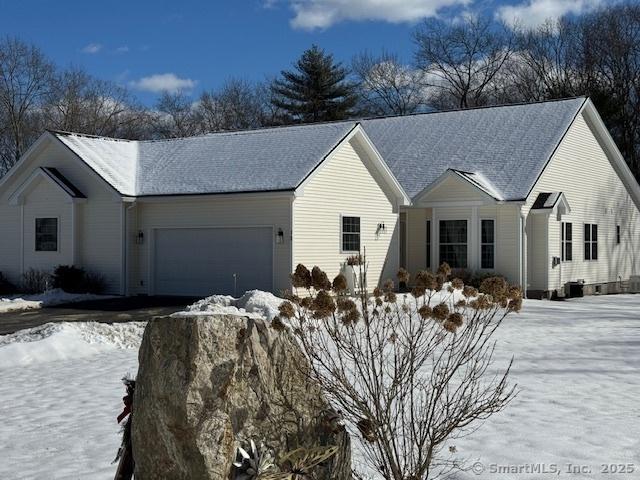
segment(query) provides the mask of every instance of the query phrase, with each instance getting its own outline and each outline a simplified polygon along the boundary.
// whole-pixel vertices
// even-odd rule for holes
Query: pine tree
[[[291,71],[281,71],[281,77],[273,82],[271,89],[274,94],[273,105],[284,112],[283,122],[289,123],[327,121],[345,119],[354,114],[352,110],[356,103],[355,85],[347,80],[348,71],[339,63],[335,63],[332,55],[326,53],[314,44],[310,49],[306,50],[294,65],[295,69]]]

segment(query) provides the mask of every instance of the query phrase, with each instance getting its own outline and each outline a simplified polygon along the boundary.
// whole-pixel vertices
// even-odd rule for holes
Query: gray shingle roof
[[[584,103],[584,97],[567,100],[436,113],[366,120],[362,121],[364,129],[408,195],[412,198],[450,168],[480,174],[490,182],[505,200],[518,200],[526,197],[561,139]]]
[[[293,190],[355,126],[356,122],[348,121],[215,134],[181,139],[154,141],[127,141],[56,132],[56,136],[83,159],[121,193],[132,196],[286,190]],[[449,169],[468,172],[470,179],[491,186],[499,199],[512,200],[525,198],[568,128],[584,103],[584,98],[566,100],[362,120],[361,124],[408,195],[412,198]]]

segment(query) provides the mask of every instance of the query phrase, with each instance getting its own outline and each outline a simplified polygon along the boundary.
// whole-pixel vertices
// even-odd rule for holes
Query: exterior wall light
[[[279,228],[276,235],[276,243],[279,244],[283,244],[284,242],[284,233],[282,229],[283,228]]]
[[[136,244],[141,245],[144,243],[144,232],[141,230],[139,230],[136,236]]]

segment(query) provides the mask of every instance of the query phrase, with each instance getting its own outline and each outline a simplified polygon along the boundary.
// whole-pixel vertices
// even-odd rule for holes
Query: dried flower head
[[[295,309],[291,302],[287,301],[285,301],[280,304],[278,308],[280,315],[285,318],[290,319],[294,317],[295,315]]]
[[[312,302],[313,317],[319,319],[326,318],[332,315],[336,311],[336,306],[334,301],[330,294],[323,290],[320,290]]]
[[[431,290],[435,289],[436,285],[436,279],[434,274],[429,271],[424,270],[419,272],[416,276],[415,281],[416,285]]]
[[[521,311],[522,305],[522,301],[523,303],[522,297],[520,297],[509,301],[508,308],[509,312],[515,312],[517,313]]]
[[[354,308],[343,313],[340,318],[343,324],[347,325],[351,325],[356,323],[359,321],[360,317],[360,312],[356,309],[358,308]]]
[[[378,308],[379,307],[383,305],[383,301],[382,298],[377,297],[376,299],[375,297],[375,304]]]
[[[458,326],[453,323],[449,321],[445,321],[443,324],[444,329],[448,331],[449,332],[454,333],[457,331],[458,327]]]
[[[331,283],[328,278],[325,272],[317,266],[314,266],[311,273],[312,281],[312,286],[317,290],[331,290]]]
[[[312,299],[311,297],[305,297],[299,300],[299,305],[304,308],[307,309],[311,309],[313,300]]]
[[[443,262],[439,267],[437,271],[438,275],[441,275],[446,278],[451,274],[451,267],[445,262]]]
[[[375,430],[375,423],[371,420],[365,418],[361,418],[356,424],[358,429],[366,441],[372,443],[376,442],[379,439]]]
[[[388,291],[385,295],[384,298],[385,302],[390,303],[395,303],[397,299],[397,298],[396,294],[392,291]]]
[[[440,303],[433,308],[432,313],[433,318],[434,318],[439,321],[445,321],[447,318],[449,314],[449,309],[448,305],[444,303]]]
[[[507,298],[509,290],[509,286],[506,281],[503,277],[496,276],[484,279],[481,283],[479,290],[482,293],[492,296],[495,300],[499,302],[503,299]]]
[[[412,289],[411,294],[413,297],[418,298],[422,297],[426,294],[426,290],[424,287],[420,286],[417,286]]]
[[[298,264],[294,272],[291,276],[293,286],[297,288],[303,288],[307,289],[311,288],[312,282],[311,272],[302,264]]]
[[[352,266],[358,266],[363,264],[364,262],[363,256],[359,254],[349,256],[346,260],[347,265]]]
[[[408,284],[410,280],[410,275],[408,271],[404,268],[402,267],[398,270],[397,275],[398,281],[402,283]]]
[[[389,341],[390,343],[394,343],[398,340],[398,336],[397,333],[393,332],[389,337]]]
[[[461,290],[464,288],[464,282],[459,278],[455,278],[451,281],[451,285],[454,289]]]
[[[455,312],[450,314],[447,318],[447,322],[451,322],[452,323],[458,327],[462,326],[464,322],[462,314],[458,313],[459,312]]]
[[[455,307],[458,308],[463,308],[467,306],[467,301],[464,299],[460,299],[455,303]]]
[[[429,306],[425,305],[422,305],[418,310],[419,315],[425,320],[430,318],[432,314],[432,310]]]
[[[471,286],[465,286],[463,289],[462,293],[466,298],[475,297],[478,295],[478,290],[475,288]]]
[[[348,286],[347,285],[347,281],[346,277],[342,274],[340,272],[334,279],[332,283],[332,287],[334,292],[337,294],[341,294],[347,291]]]
[[[271,326],[274,330],[279,331],[284,331],[286,328],[286,326],[279,316],[275,316],[272,320],[271,322]]]
[[[373,296],[377,298],[382,297],[383,293],[382,289],[379,287],[375,287],[373,291]]]
[[[394,283],[392,280],[388,279],[383,284],[382,288],[384,292],[393,292],[395,289]]]

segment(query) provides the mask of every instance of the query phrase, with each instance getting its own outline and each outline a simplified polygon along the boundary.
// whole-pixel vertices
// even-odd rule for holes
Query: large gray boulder
[[[233,463],[237,446],[253,439],[258,443],[262,441],[278,456],[299,446],[339,445],[340,450],[330,463],[320,468],[319,479],[351,479],[351,455],[348,435],[343,431],[337,431],[324,421],[327,405],[320,391],[301,371],[308,363],[289,332],[273,330],[262,320],[230,315],[157,317],[147,324],[139,354],[139,369],[135,394],[132,437],[136,479],[210,479],[221,480],[234,478]]]

